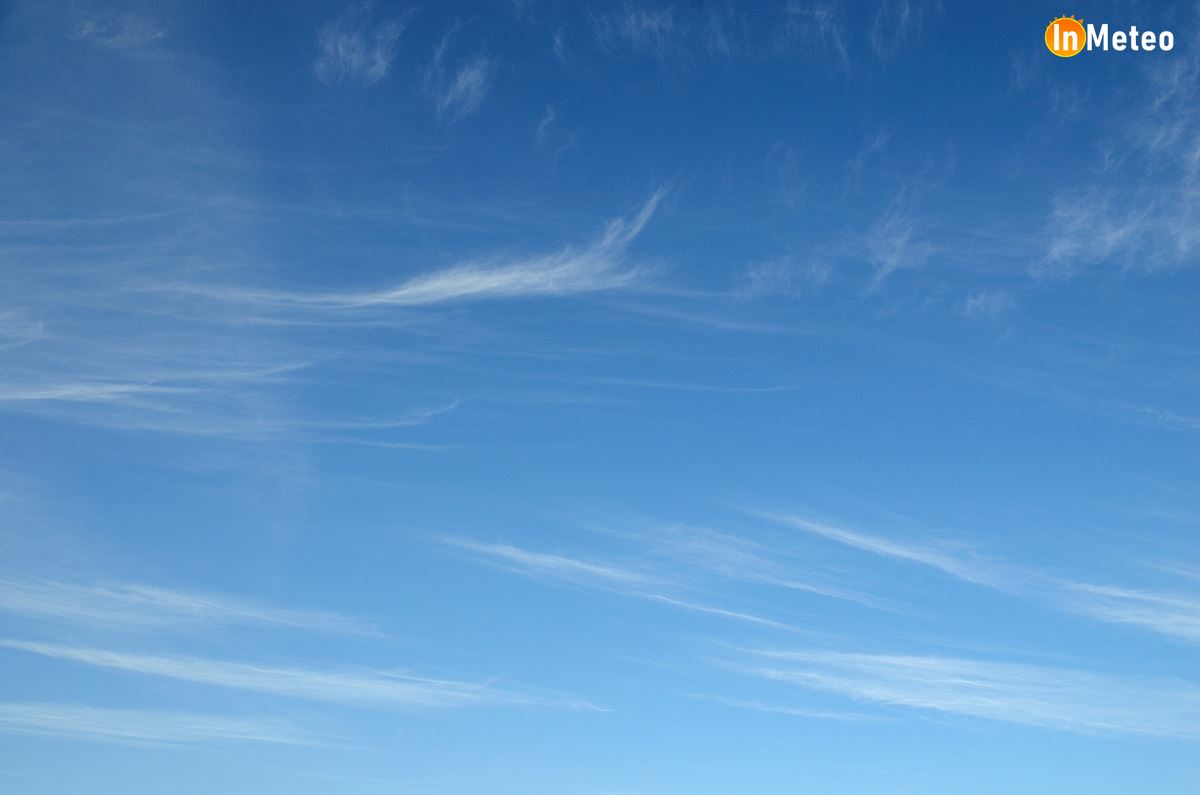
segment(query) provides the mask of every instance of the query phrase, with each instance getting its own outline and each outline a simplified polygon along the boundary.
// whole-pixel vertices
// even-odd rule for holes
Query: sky
[[[729,793],[1192,793],[1200,774],[1200,7],[1190,3],[720,2],[486,2],[106,3],[15,0],[0,7],[0,791],[19,793],[421,793],[453,795],[725,795]],[[1042,37],[1055,15],[1175,34],[1172,51],[1051,54]]]

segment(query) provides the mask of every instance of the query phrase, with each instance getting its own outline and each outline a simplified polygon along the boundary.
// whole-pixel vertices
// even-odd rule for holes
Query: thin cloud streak
[[[867,721],[878,720],[877,716],[856,712],[821,710],[795,707],[770,703],[761,701],[729,698],[723,696],[696,694],[694,698],[709,701],[734,708],[787,716],[822,720],[845,721]]]
[[[742,611],[732,610],[698,603],[667,596],[662,594],[640,594],[644,598],[686,610],[715,616],[756,626],[789,632],[806,632],[803,629],[778,621]]]
[[[788,624],[746,612],[703,603],[663,592],[667,589],[682,589],[684,584],[665,574],[638,571],[609,564],[584,561],[569,557],[525,550],[505,544],[488,544],[455,538],[444,538],[443,543],[468,551],[486,562],[516,574],[572,586],[602,591],[663,604],[679,609],[717,617],[751,625],[793,632],[801,630]]]
[[[1062,611],[1109,623],[1137,626],[1167,636],[1200,643],[1200,596],[1184,593],[1168,593],[1075,581],[1012,565],[935,546],[901,542],[792,515],[750,511],[752,515],[804,531],[875,555],[931,568],[973,585],[994,589],[1025,599],[1045,602]]]
[[[975,584],[999,587],[1005,582],[997,566],[973,562],[936,547],[902,543],[886,538],[814,521],[798,516],[751,511],[752,515],[823,537],[848,546],[878,555],[934,568],[959,579]]]
[[[1187,681],[1108,676],[1070,669],[1001,662],[986,662],[960,658],[801,650],[797,651],[747,650],[747,659],[732,666],[748,675],[815,690],[841,694],[860,702],[898,706],[1084,733],[1127,733],[1200,740],[1200,687]]]
[[[393,287],[369,291],[306,293],[245,289],[211,289],[199,287],[183,287],[178,290],[231,302],[244,302],[286,308],[307,308],[319,310],[360,310],[391,307],[417,307],[472,300],[560,296],[626,288],[636,284],[643,273],[625,265],[627,247],[641,234],[665,194],[661,189],[654,193],[633,217],[610,221],[601,235],[586,247],[569,246],[548,254],[500,262],[492,261],[470,262],[415,277]]]
[[[346,434],[406,429],[424,425],[464,404],[462,398],[385,416],[307,416],[267,401],[272,394],[289,385],[317,379],[311,363],[286,363],[250,369],[198,369],[155,362],[155,368],[98,359],[89,362],[81,359],[67,363],[77,371],[63,375],[44,363],[40,369],[13,369],[0,384],[0,412],[17,412],[105,428],[178,434],[242,441],[290,440],[303,442],[362,441]],[[102,377],[98,371],[105,363],[116,369],[126,365],[130,371],[122,381]],[[402,444],[396,440],[373,439],[369,441]]]
[[[226,596],[190,592],[130,583],[102,584],[84,584],[47,580],[0,578],[0,611],[29,618],[78,624],[97,629],[178,628],[182,626],[212,627],[242,625],[273,626],[317,632],[375,635],[379,632],[367,622],[329,612],[280,608]]]
[[[890,607],[881,600],[831,584],[815,574],[800,569],[800,563],[788,549],[713,530],[685,525],[658,526],[645,532],[608,531],[613,534],[633,540],[645,546],[649,552],[677,568],[691,568],[732,581],[779,588],[853,602],[875,608]]]
[[[120,744],[181,747],[236,744],[243,742],[310,745],[316,742],[315,738],[281,719],[230,717],[189,713],[126,709],[113,709],[67,704],[41,703],[0,703],[0,732],[29,735],[111,742]]]
[[[652,581],[646,575],[606,564],[592,563],[564,556],[525,550],[511,545],[482,543],[460,538],[447,537],[442,539],[443,543],[480,555],[492,562],[515,571],[539,574],[579,584],[613,583],[628,585],[644,585]]]
[[[1068,609],[1101,621],[1138,626],[1161,634],[1200,643],[1200,594],[1167,593],[1082,583],[1067,584],[1064,603]]]
[[[259,665],[177,655],[150,655],[52,643],[0,640],[0,647],[93,666],[233,689],[252,691],[293,698],[358,706],[374,706],[388,708],[443,709],[490,705],[552,706],[593,709],[598,707],[581,701],[499,689],[487,683],[425,678],[400,671],[361,669],[322,669]]]

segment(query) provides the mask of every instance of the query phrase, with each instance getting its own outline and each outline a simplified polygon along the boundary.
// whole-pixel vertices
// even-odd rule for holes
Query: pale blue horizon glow
[[[745,793],[1192,793],[1200,776],[1200,233],[1200,12],[1191,4],[965,7],[921,0],[568,4],[534,0],[418,5],[377,2],[279,4],[15,2],[0,12],[3,189],[0,202],[0,791],[26,793],[376,793],[659,795]],[[1049,54],[1041,37],[1060,13],[1176,34],[1172,52]]]

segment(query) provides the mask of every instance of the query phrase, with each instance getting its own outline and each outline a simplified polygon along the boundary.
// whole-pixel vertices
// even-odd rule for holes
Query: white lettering
[[[1107,22],[1097,30],[1093,24],[1087,24],[1087,49],[1091,50],[1095,48],[1107,50],[1108,46],[1109,31]]]
[[[1091,24],[1086,25],[1086,50],[1120,51],[1131,50],[1139,52],[1147,52],[1156,50],[1169,51],[1174,48],[1174,35],[1172,31],[1161,31],[1139,30],[1136,25],[1130,26],[1128,30],[1117,30],[1111,31],[1108,22],[1098,26]],[[1060,32],[1056,23],[1054,32],[1055,50],[1077,47],[1077,39],[1068,38],[1073,34],[1069,31]]]
[[[1078,35],[1075,31],[1060,32],[1058,25],[1055,25],[1055,35],[1056,49],[1063,50],[1075,50],[1079,48]],[[1063,43],[1059,44],[1060,34]]]

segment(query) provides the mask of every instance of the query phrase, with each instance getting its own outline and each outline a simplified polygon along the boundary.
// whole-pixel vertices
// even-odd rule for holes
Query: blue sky
[[[0,23],[0,275],[0,790],[25,793],[480,793],[644,795],[727,793],[1187,793],[1200,775],[1200,322],[1200,53],[1194,4],[978,5],[913,1],[582,4],[500,0],[476,4],[8,3]],[[1176,34],[1173,51],[1052,56],[1041,36],[1058,13]]]

